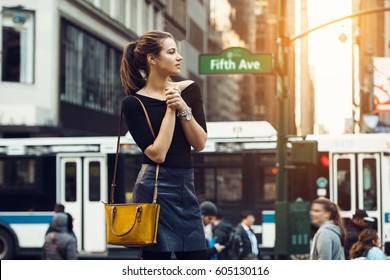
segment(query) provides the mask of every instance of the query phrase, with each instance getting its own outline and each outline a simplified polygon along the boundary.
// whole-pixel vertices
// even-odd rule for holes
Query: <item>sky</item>
[[[314,32],[309,35],[309,63],[314,71],[315,102],[316,122],[326,126],[331,134],[343,133],[345,126],[345,118],[352,118],[352,54],[351,31],[352,20],[350,19],[329,26]],[[351,0],[328,0],[324,1],[312,0],[308,0],[308,13],[309,29],[319,25],[352,13]],[[342,32],[346,33],[348,40],[344,43],[340,42],[339,37]]]

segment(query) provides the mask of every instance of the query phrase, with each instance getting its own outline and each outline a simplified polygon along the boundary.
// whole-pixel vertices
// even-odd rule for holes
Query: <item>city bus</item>
[[[104,210],[101,201],[108,201],[115,159],[116,136],[103,137],[32,138],[0,139],[0,259],[11,259],[40,254],[47,229],[52,218],[54,205],[59,202],[65,206],[65,211],[72,215],[80,258],[113,258],[119,253],[122,259],[136,256],[132,250],[106,244]],[[275,239],[274,206],[276,189],[275,178],[277,171],[275,162],[277,132],[268,122],[256,121],[252,122],[208,122],[208,139],[204,151],[193,154],[195,186],[199,201],[213,201],[221,210],[225,218],[235,225],[240,222],[240,213],[244,210],[252,211],[256,218],[254,230],[259,240],[260,251],[271,254]],[[357,134],[336,136],[324,135],[308,135],[305,140],[318,141],[318,164],[289,165],[295,167],[288,169],[288,197],[290,201],[301,200],[310,201],[319,196],[324,196],[339,204],[344,218],[351,218],[356,209],[365,209],[376,221],[376,227],[384,244],[390,244],[390,158],[389,150],[390,134]],[[115,203],[131,202],[132,189],[144,156],[128,133],[121,137]]]

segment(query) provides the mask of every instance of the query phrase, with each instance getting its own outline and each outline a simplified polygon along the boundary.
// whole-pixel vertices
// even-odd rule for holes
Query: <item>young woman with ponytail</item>
[[[177,259],[206,259],[206,243],[198,200],[195,193],[193,170],[191,155],[191,146],[196,152],[204,149],[207,138],[207,131],[200,89],[196,83],[188,80],[177,82],[173,82],[170,77],[180,74],[180,68],[183,57],[179,53],[174,39],[170,33],[157,31],[152,31],[144,34],[137,40],[126,45],[123,52],[120,71],[122,83],[127,96],[123,101],[123,111],[129,131],[137,144],[144,154],[143,164],[137,178],[133,191],[133,202],[152,202],[156,165],[160,163],[158,197],[157,203],[161,204],[161,209],[159,221],[157,244],[152,246],[143,248],[141,255],[141,259],[171,259],[171,252],[175,253]],[[135,97],[139,98],[145,106],[156,134],[155,139],[150,132],[142,107]]]
[[[346,235],[343,221],[340,215],[339,207],[328,199],[324,198],[320,198],[313,201],[311,207],[310,214],[312,222],[320,227],[314,237],[311,250],[310,257],[313,260],[343,260],[345,259],[343,247]]]
[[[350,251],[350,259],[357,259],[378,260],[386,260],[386,256],[380,248],[380,239],[376,231],[372,229],[365,229],[359,234],[359,238],[357,242],[353,245]]]

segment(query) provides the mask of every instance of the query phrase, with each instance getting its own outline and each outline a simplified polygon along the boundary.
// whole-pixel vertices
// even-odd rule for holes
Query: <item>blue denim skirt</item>
[[[158,192],[157,203],[161,205],[158,230],[157,244],[152,246],[144,247],[143,251],[166,252],[179,252],[205,250],[206,246],[205,235],[198,200],[195,193],[193,169],[170,168],[160,167],[158,179]],[[153,199],[156,166],[147,164],[143,164],[137,178],[133,191],[133,196],[132,201],[135,203],[151,203]]]

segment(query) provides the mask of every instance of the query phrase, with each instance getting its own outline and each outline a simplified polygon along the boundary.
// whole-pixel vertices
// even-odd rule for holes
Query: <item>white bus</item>
[[[116,144],[116,137],[106,137],[0,139],[0,259],[10,259],[31,254],[39,255],[48,227],[53,215],[53,206],[60,202],[74,218],[74,231],[77,237],[79,255],[84,258],[113,257],[120,252],[122,258],[136,257],[135,251],[115,246],[107,246],[105,240],[105,220],[103,206],[100,201],[107,201],[112,178]],[[275,193],[275,175],[276,131],[268,122],[218,122],[208,124],[209,138],[204,151],[193,154],[195,186],[200,201],[211,200],[220,207],[226,218],[234,224],[238,223],[241,210],[250,210],[255,213],[256,221],[255,229],[263,251],[272,253],[274,238],[273,214]],[[343,210],[343,215],[350,218],[356,209],[365,209],[377,222],[377,228],[384,244],[390,244],[390,160],[388,144],[390,135],[384,134],[356,135],[308,136],[307,139],[318,141],[319,155],[319,165],[299,166],[289,172],[289,200],[293,201],[299,197],[307,201],[317,198],[316,180],[321,177],[330,183],[320,190],[326,196],[338,203]],[[121,138],[121,144],[115,202],[131,202],[132,188],[144,156],[128,134]],[[344,183],[349,178],[349,184]]]

